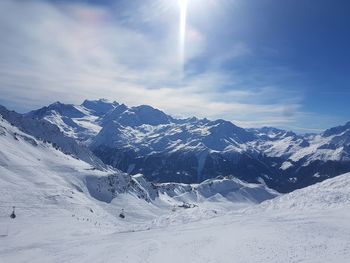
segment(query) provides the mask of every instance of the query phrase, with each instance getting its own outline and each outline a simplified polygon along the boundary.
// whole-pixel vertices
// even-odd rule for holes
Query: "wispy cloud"
[[[205,54],[207,65],[203,71],[194,74],[189,71],[184,73],[179,65],[177,15],[174,3],[165,5],[158,1],[156,8],[163,10],[163,15],[140,17],[144,14],[153,14],[151,6],[144,5],[136,14],[128,14],[127,9],[117,10],[113,8],[76,3],[55,4],[42,1],[9,1],[5,0],[0,2],[0,91],[1,101],[13,105],[21,110],[28,110],[58,100],[71,103],[78,103],[87,98],[96,98],[103,97],[132,105],[149,104],[178,116],[193,116],[229,119],[243,126],[284,125],[293,124],[302,114],[302,94],[274,86],[244,84],[243,76],[220,69],[222,64],[240,57],[249,56],[253,51],[243,42],[233,43],[230,49],[218,54],[207,54],[208,37],[192,24],[188,28],[186,46],[186,63]],[[138,17],[144,22],[151,21],[153,27],[140,29],[131,23]]]

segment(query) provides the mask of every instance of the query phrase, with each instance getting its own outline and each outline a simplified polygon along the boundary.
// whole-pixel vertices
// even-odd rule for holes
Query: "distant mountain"
[[[63,153],[69,154],[90,164],[94,167],[99,169],[103,169],[107,166],[86,147],[77,143],[74,139],[68,136],[64,135],[58,127],[50,122],[43,119],[33,119],[15,112],[7,110],[6,108],[0,105],[0,114],[2,118],[25,133],[35,137],[36,138],[52,144],[54,147],[59,148]]]
[[[103,162],[131,174],[143,173],[148,180],[155,182],[197,183],[219,176],[233,176],[246,181],[254,183],[263,181],[270,187],[282,192],[287,192],[310,185],[328,178],[350,171],[349,124],[330,129],[319,135],[301,135],[279,129],[268,127],[257,129],[243,129],[228,121],[191,118],[185,119],[176,119],[159,110],[147,105],[131,107],[122,104],[100,100],[86,100],[80,105],[70,105],[57,102],[48,106],[26,114],[27,117],[50,122],[58,126],[61,131],[66,135],[89,147]]]
[[[107,103],[103,100],[93,101],[86,101],[82,104],[77,106],[69,104],[63,104],[59,102],[56,102],[48,106],[35,111],[30,112],[24,115],[27,117],[38,120],[45,120],[55,125],[67,136],[74,138],[80,142],[84,142],[92,138],[98,134],[101,129],[101,127],[98,120],[113,108],[119,105],[116,103]]]
[[[2,175],[0,179],[0,188],[5,190],[0,198],[7,203],[20,203],[28,205],[40,204],[44,210],[46,205],[56,205],[59,207],[73,209],[78,204],[82,210],[88,210],[87,206],[92,206],[97,209],[101,209],[97,203],[92,200],[96,199],[105,202],[111,202],[111,200],[121,194],[129,194],[149,202],[157,197],[157,191],[142,181],[133,179],[130,175],[121,172],[110,167],[101,170],[97,169],[90,163],[80,160],[69,154],[65,154],[62,150],[44,139],[39,139],[27,133],[20,129],[13,123],[8,122],[4,117],[2,108],[0,115],[0,167]],[[26,119],[21,119],[21,123],[27,121]]]
[[[241,203],[260,203],[266,200],[272,199],[280,195],[271,189],[266,188],[266,186],[259,184],[249,184],[232,177],[219,177],[212,179],[207,179],[199,184],[193,185],[177,183],[168,183],[158,184],[157,187],[160,194],[164,194],[175,199],[175,200],[185,202],[193,202],[195,203],[203,201],[212,200],[214,201],[223,197],[232,202]]]
[[[3,116],[3,108],[0,115],[0,187],[3,191],[0,197],[0,203],[11,204],[20,204],[21,209],[34,206],[44,210],[48,207],[82,213],[91,217],[97,217],[97,212],[102,216],[112,217],[104,210],[107,209],[114,214],[121,210],[112,212],[114,208],[101,205],[101,202],[110,203],[116,198],[125,196],[131,200],[142,200],[155,205],[168,206],[185,202],[196,202],[207,201],[214,196],[237,203],[258,203],[277,196],[278,194],[265,186],[244,183],[234,178],[222,178],[212,179],[195,186],[191,185],[175,185],[172,192],[168,191],[168,185],[150,183],[141,175],[131,176],[111,167],[99,170],[90,164],[65,153],[60,149],[45,140],[39,139],[21,130],[13,123],[8,122]],[[119,205],[126,208],[129,204],[125,203]],[[28,122],[23,117],[20,122]],[[192,198],[193,193],[197,193],[196,198]]]

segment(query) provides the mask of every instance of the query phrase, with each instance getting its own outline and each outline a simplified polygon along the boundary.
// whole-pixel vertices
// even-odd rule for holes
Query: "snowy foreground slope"
[[[350,172],[333,179],[326,180],[322,182],[303,189],[297,190],[291,193],[262,203],[259,208],[267,211],[276,210],[276,211],[280,210],[311,211],[316,211],[337,208],[350,208]]]
[[[114,170],[94,171],[90,165],[56,150],[52,146],[22,132],[0,118],[0,263],[25,262],[104,262],[120,262],[124,263],[145,262],[192,262],[196,263],[211,262],[219,263],[248,262],[350,262],[350,173],[323,182],[256,205],[257,199],[263,196],[273,196],[274,192],[261,186],[247,184],[227,178],[206,181],[201,185],[164,184],[153,187],[137,175],[135,179]],[[16,205],[17,218],[13,220],[9,218],[12,205]],[[195,206],[186,209],[181,206],[183,200]],[[125,219],[119,218],[120,208],[125,208]]]
[[[195,262],[228,262],[316,262],[348,262],[350,257],[350,215],[349,194],[350,174],[346,174],[317,185],[308,195],[307,188],[263,203],[259,206],[253,206],[240,210],[234,210],[218,216],[181,224],[157,226],[149,226],[143,229],[134,229],[130,231],[126,225],[123,230],[115,225],[93,226],[90,221],[75,221],[68,217],[56,213],[16,220],[9,223],[10,230],[9,235],[0,239],[0,262],[29,262],[33,259],[37,262],[139,262]],[[167,218],[178,221],[178,217],[185,215],[189,209],[168,214]],[[303,206],[293,205],[300,202]],[[314,209],[304,209],[309,206]]]

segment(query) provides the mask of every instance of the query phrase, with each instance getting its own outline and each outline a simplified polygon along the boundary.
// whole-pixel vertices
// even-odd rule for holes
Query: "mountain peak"
[[[328,137],[334,135],[339,135],[341,133],[345,132],[345,131],[350,129],[350,122],[347,122],[346,124],[331,128],[326,130],[323,134],[323,136]]]
[[[71,108],[75,106],[72,104],[66,104],[59,102],[61,101],[57,101],[51,104],[46,107],[42,107],[50,110],[52,109],[56,109],[69,108]]]
[[[55,112],[68,117],[74,117],[78,118],[84,116],[84,114],[80,111],[72,104],[65,104],[58,101],[55,102],[47,106],[45,106],[37,110],[32,111],[25,114],[28,117],[36,119],[42,119],[53,112]]]
[[[131,110],[133,112],[137,115],[141,122],[142,123],[152,125],[169,124],[172,118],[160,110],[152,107],[148,105],[139,105],[141,106],[132,107]]]
[[[115,101],[112,101],[108,99],[102,98],[98,98],[100,99],[93,99],[91,100],[87,99],[86,98],[82,104],[83,105],[85,103],[95,103],[110,104],[119,104]]]
[[[102,98],[101,99],[95,100],[84,100],[84,102],[80,105],[82,106],[89,110],[93,113],[99,116],[103,115],[110,111],[114,109],[119,105],[116,101],[112,102],[109,101],[109,100]]]
[[[171,122],[172,118],[161,111],[150,106],[146,105],[137,106],[129,108],[126,105],[122,104],[116,107],[111,111],[107,114],[106,114],[102,120],[102,123],[106,124],[110,121],[117,121],[121,124],[125,126],[130,126],[134,127],[139,126],[144,124],[153,125],[168,124]]]

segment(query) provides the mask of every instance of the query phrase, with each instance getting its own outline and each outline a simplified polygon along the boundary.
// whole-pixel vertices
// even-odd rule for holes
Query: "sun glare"
[[[180,60],[181,66],[182,68],[185,62],[185,52],[186,32],[186,28],[187,12],[188,0],[178,0],[180,11],[179,31],[179,40],[180,56]]]

